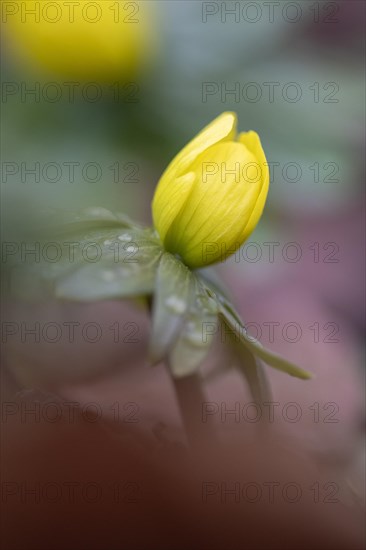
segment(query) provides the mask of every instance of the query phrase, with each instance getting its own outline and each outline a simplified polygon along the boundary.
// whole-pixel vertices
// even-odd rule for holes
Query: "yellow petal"
[[[190,166],[204,150],[217,143],[224,141],[233,141],[236,136],[236,130],[237,118],[235,113],[228,112],[224,112],[207,126],[181,150],[171,162],[163,174],[158,183],[157,192],[160,192],[170,185],[171,181],[182,175],[190,170]]]
[[[262,178],[262,183],[261,190],[254,208],[244,232],[244,239],[247,239],[256,226],[262,214],[268,193],[270,176],[269,173],[269,168],[267,162],[261,143],[260,139],[257,133],[253,131],[239,134],[239,142],[244,144],[252,153],[256,158],[261,168]]]
[[[261,188],[261,179],[248,181],[245,176],[248,164],[252,163],[256,164],[256,158],[242,143],[234,142],[216,144],[203,152],[192,166],[196,173],[196,180],[186,201],[184,206],[172,224],[166,236],[166,245],[169,250],[180,254],[188,266],[195,267],[208,263],[204,261],[202,254],[203,247],[208,243],[215,243],[218,247],[217,255],[210,263],[217,260],[222,254],[222,249],[229,250],[233,245],[236,249],[242,244],[244,232],[257,201]]]
[[[195,161],[200,154],[206,149],[223,141],[233,141],[236,136],[237,115],[232,112],[224,112],[201,131],[194,139],[190,141],[188,145],[183,148],[180,153],[176,156],[175,161],[183,167],[190,164]]]
[[[170,226],[181,210],[188,197],[195,179],[195,172],[191,172],[170,182],[163,193],[161,188],[156,191],[152,205],[152,209],[154,225],[158,232],[161,239],[164,240],[167,232]]]

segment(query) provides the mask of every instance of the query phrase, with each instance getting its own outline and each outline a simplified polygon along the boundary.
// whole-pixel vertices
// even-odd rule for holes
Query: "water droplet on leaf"
[[[127,233],[125,233],[118,236],[118,238],[119,240],[124,241],[131,241],[132,239],[132,237]]]
[[[186,302],[176,296],[170,296],[165,300],[165,304],[169,310],[171,310],[173,313],[180,314],[184,313],[186,309]]]

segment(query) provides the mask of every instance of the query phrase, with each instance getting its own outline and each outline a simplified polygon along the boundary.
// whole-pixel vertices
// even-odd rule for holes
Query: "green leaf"
[[[168,363],[173,375],[177,377],[187,376],[193,373],[197,370],[208,354],[215,334],[217,330],[218,318],[217,307],[215,302],[207,296],[204,288],[200,283],[196,276],[192,288],[189,304],[179,336],[169,355]]]
[[[248,335],[239,315],[232,304],[215,288],[214,290],[207,285],[206,290],[217,302],[219,309],[219,315],[231,330],[235,336],[237,341],[239,341],[255,356],[261,359],[270,366],[276,369],[287,373],[295,377],[302,379],[310,379],[312,374],[288,361],[263,347],[261,343],[256,340],[252,337]]]
[[[285,372],[292,376],[302,379],[309,379],[313,376],[308,372],[298,367],[292,363],[284,359],[280,356],[264,348],[261,343],[256,340],[252,337],[247,335],[246,330],[243,324],[237,316],[235,312],[227,308],[221,303],[220,304],[219,313],[223,320],[230,327],[239,342],[240,341],[253,354],[275,369]]]
[[[94,300],[136,296],[150,294],[154,292],[156,269],[161,253],[161,249],[153,243],[143,243],[137,240],[135,242],[129,241],[129,245],[121,255],[116,247],[112,252],[108,250],[105,255],[99,262],[80,265],[73,271],[57,281],[55,287],[56,297],[77,300]]]
[[[219,275],[214,267],[210,266],[196,270],[196,274],[202,282],[205,287],[213,290],[219,294],[223,297],[229,297],[229,290],[224,284]]]
[[[142,230],[142,227],[138,225],[128,218],[125,214],[111,211],[101,207],[89,207],[76,212],[62,211],[55,211],[47,215],[40,223],[41,227],[46,228],[55,234],[62,234],[66,232],[81,231],[85,228],[94,228],[123,227]]]
[[[226,332],[225,334],[228,336],[231,348],[234,354],[234,366],[238,369],[245,379],[248,385],[251,394],[255,402],[259,404],[266,402],[271,401],[271,392],[269,382],[260,360],[257,359],[254,354],[231,334]],[[224,323],[222,319],[220,323]]]
[[[270,366],[276,369],[286,373],[294,377],[306,380],[312,378],[312,374],[305,370],[286,360],[279,355],[264,348],[261,343],[245,335],[242,335],[242,340],[244,344],[249,349],[258,357]]]
[[[258,404],[268,403],[272,400],[272,396],[269,382],[267,378],[265,370],[260,360],[259,360],[242,345],[241,350],[240,360],[238,363],[238,368],[245,378],[254,401]]]
[[[157,271],[152,316],[152,332],[150,340],[149,356],[152,363],[157,363],[167,356],[177,337],[187,311],[194,282],[193,275],[189,269],[171,254],[166,252],[161,257]]]
[[[40,249],[40,259],[17,267],[12,290],[23,298],[27,298],[26,293],[37,299],[54,294],[60,298],[75,300],[94,300],[136,296],[152,293],[154,289],[155,273],[157,263],[162,251],[161,245],[150,229],[143,229],[137,226],[127,226],[119,214],[115,215],[104,209],[93,209],[98,212],[85,212],[80,215],[66,214],[69,223],[50,226],[46,240],[39,241]]]

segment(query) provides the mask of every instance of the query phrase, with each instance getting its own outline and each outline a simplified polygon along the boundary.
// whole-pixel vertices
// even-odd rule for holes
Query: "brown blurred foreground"
[[[288,442],[277,440],[264,431],[250,438],[234,432],[219,444],[209,440],[198,452],[188,452],[178,433],[169,437],[157,429],[147,433],[136,423],[114,422],[110,419],[93,421],[91,409],[85,417],[78,409],[52,423],[52,410],[38,416],[34,403],[50,402],[50,395],[34,392],[17,394],[10,378],[4,375],[5,390],[4,401],[13,405],[3,415],[2,479],[3,537],[5,550],[77,550],[164,549],[169,550],[204,549],[298,549],[361,550],[363,546],[363,514],[361,506],[344,482],[326,469],[321,470]],[[15,414],[15,405],[36,413]]]

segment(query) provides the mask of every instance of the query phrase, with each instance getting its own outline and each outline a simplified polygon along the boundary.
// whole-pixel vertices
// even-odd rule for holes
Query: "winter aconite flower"
[[[160,179],[153,201],[152,207],[154,224],[166,250],[180,257],[188,267],[197,268],[223,260],[238,249],[252,232],[260,219],[266,200],[269,184],[269,170],[259,137],[256,132],[250,131],[237,134],[236,129],[237,118],[234,113],[226,112],[217,118],[197,135],[172,161]]]
[[[88,2],[84,0],[80,2],[36,2],[32,0],[26,0],[21,2],[8,2],[3,11],[4,30],[13,49],[32,67],[58,77],[75,79],[82,81],[113,82],[132,77],[151,51],[151,32],[152,27],[148,2],[106,1]]]
[[[85,302],[128,299],[145,304],[152,319],[147,360],[152,364],[166,362],[173,379],[194,376],[212,354],[224,350],[222,370],[231,366],[240,369],[249,384],[255,402],[267,402],[271,397],[262,362],[290,375],[305,380],[311,377],[310,373],[267,349],[247,331],[247,327],[229,297],[230,289],[223,288],[215,271],[195,269],[222,259],[242,244],[258,222],[266,200],[269,181],[268,166],[257,134],[253,132],[236,135],[236,116],[231,113],[223,113],[179,153],[162,176],[153,201],[154,227],[143,227],[119,211],[109,211],[105,207],[87,205],[80,211],[72,212],[55,209],[40,217],[29,232],[44,250],[50,242],[60,251],[56,262],[50,263],[45,256],[31,260],[24,269],[22,255],[9,249],[4,253],[10,255],[6,273],[15,281],[11,291],[42,301],[46,297]],[[124,326],[129,342],[138,342],[139,327],[127,322]],[[216,359],[206,372],[216,375]],[[192,392],[202,402],[198,386],[194,384]],[[177,394],[191,395],[184,384]],[[78,244],[71,249],[64,246],[66,237],[69,244]],[[27,238],[27,246],[33,243]]]

